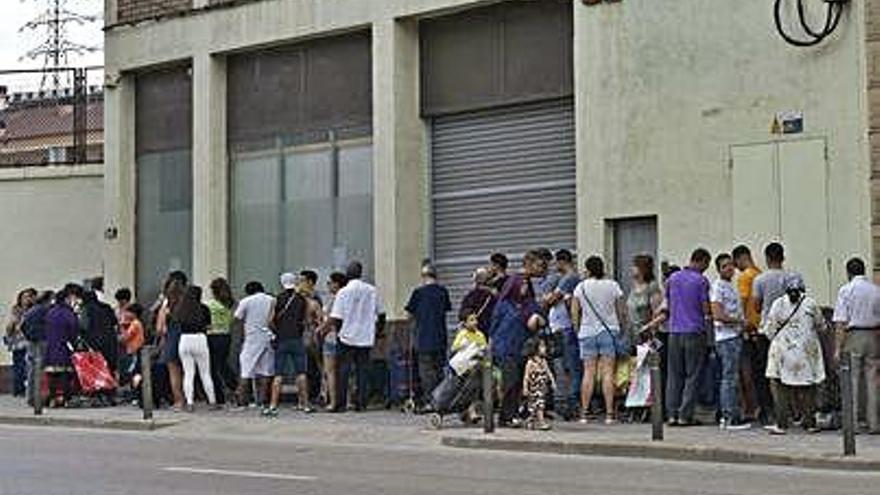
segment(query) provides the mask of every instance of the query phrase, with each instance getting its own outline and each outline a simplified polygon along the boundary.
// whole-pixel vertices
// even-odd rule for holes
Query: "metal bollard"
[[[840,380],[841,392],[842,412],[843,444],[844,456],[852,456],[856,455],[855,430],[854,392],[852,384],[851,354],[845,351],[840,353]]]
[[[651,408],[652,432],[652,441],[662,441],[664,437],[663,399],[662,380],[660,365],[660,356],[658,352],[652,351],[648,358],[650,369],[653,402]]]
[[[33,403],[34,415],[39,416],[43,414],[43,399],[42,395],[43,365],[42,345],[39,343],[31,343],[32,357],[32,363],[30,387],[30,393]]]
[[[141,398],[144,420],[152,420],[154,407],[153,393],[151,356],[152,346],[146,345],[141,348],[141,373],[142,377],[141,386]]]
[[[494,419],[494,406],[495,390],[493,375],[493,370],[491,350],[491,341],[483,359],[482,369],[483,425],[484,433],[493,433],[495,428]]]

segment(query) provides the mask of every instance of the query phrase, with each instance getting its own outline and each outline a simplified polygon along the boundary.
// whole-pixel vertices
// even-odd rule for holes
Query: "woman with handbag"
[[[574,292],[571,312],[574,326],[579,329],[578,334],[581,358],[584,364],[584,374],[581,391],[581,423],[587,423],[587,416],[597,374],[600,376],[605,405],[606,424],[616,424],[615,409],[615,364],[617,355],[621,353],[621,329],[627,327],[627,310],[623,291],[616,281],[605,278],[604,262],[599,256],[591,256],[586,260],[585,265],[587,278],[578,285]]]
[[[806,295],[804,282],[800,274],[790,273],[785,280],[786,295],[776,298],[770,309],[761,331],[770,341],[766,376],[770,381],[775,403],[777,423],[766,427],[769,433],[775,435],[784,435],[789,426],[794,404],[800,406],[804,429],[809,433],[818,433],[815,418],[815,398],[817,386],[826,379],[819,333],[826,325],[818,304],[810,297]]]

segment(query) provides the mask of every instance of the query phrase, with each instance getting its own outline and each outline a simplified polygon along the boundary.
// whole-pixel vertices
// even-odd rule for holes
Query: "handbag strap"
[[[798,311],[806,297],[802,295],[793,309],[791,313],[782,323],[777,326],[776,335],[784,329],[792,320]]]
[[[482,314],[487,308],[494,296],[490,293],[489,293],[485,299],[485,300],[480,308],[475,315],[478,319],[480,318]]]
[[[605,330],[609,332],[609,333],[613,333],[609,326],[601,316],[592,302],[589,298],[586,293],[586,281],[581,284],[581,294],[591,311],[600,322]]]

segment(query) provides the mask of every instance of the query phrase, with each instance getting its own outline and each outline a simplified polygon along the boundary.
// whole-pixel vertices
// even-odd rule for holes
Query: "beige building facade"
[[[254,276],[274,286],[268,275],[305,267],[338,268],[346,258],[363,256],[397,319],[425,258],[432,258],[461,291],[468,272],[497,248],[516,257],[525,246],[569,247],[583,254],[602,253],[624,277],[629,256],[644,251],[681,265],[697,245],[718,252],[745,241],[759,258],[764,244],[777,239],[787,244],[790,267],[803,272],[814,294],[826,305],[845,278],[843,263],[854,254],[873,261],[871,118],[874,70],[873,3],[851,2],[836,32],[815,48],[793,48],[779,38],[766,2],[672,2],[661,7],[647,0],[626,0],[589,6],[583,1],[355,0],[270,0],[243,2],[169,2],[169,11],[138,15],[134,3],[108,0],[106,42],[104,228],[119,234],[105,239],[103,255],[108,290],[130,285],[147,294],[168,269],[184,268],[202,285],[215,276],[230,276],[237,285]],[[334,234],[316,247],[302,241],[327,230]],[[801,132],[778,133],[787,119],[802,122]],[[154,215],[150,211],[153,176],[161,184]],[[173,199],[162,196],[172,183],[183,187]],[[152,239],[169,253],[154,257]]]

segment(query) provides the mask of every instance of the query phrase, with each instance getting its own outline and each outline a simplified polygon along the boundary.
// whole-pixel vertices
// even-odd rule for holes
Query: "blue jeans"
[[[737,421],[741,420],[738,394],[740,361],[743,344],[742,337],[736,337],[716,343],[716,353],[720,361],[721,367],[720,398],[719,403],[722,417],[731,421]]]
[[[561,356],[554,360],[554,371],[557,382],[557,388],[554,399],[557,414],[575,415],[579,406],[580,390],[583,377],[583,363],[580,357],[580,350],[577,335],[572,328],[561,330],[564,336],[563,343],[563,352]]]

